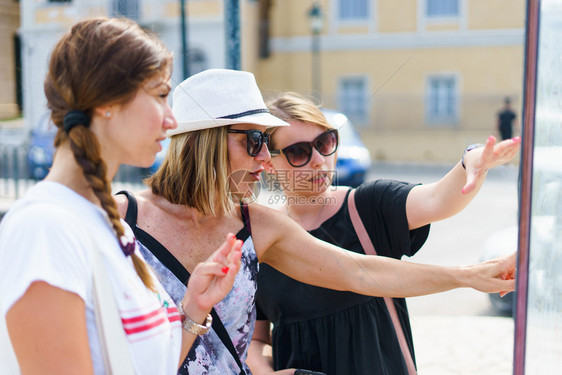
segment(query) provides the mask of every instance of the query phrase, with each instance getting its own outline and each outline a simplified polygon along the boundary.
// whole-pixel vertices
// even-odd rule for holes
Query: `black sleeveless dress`
[[[337,291],[313,286],[299,282],[279,272],[266,264],[261,264],[258,276],[258,290],[257,295],[258,319],[267,319],[274,323],[272,339],[275,370],[290,368],[300,368],[323,372],[329,375],[370,375],[374,374],[407,375],[407,371],[391,320],[383,299],[346,292]],[[378,180],[361,185],[355,193],[357,209],[378,254],[399,259],[404,255],[410,256],[416,253],[426,240],[429,232],[429,226],[410,231],[407,223],[405,207],[406,198],[413,185],[392,181]],[[338,212],[310,233],[316,237],[354,252],[365,254],[350,220],[346,198]],[[412,354],[413,344],[405,299],[395,299],[396,308]]]

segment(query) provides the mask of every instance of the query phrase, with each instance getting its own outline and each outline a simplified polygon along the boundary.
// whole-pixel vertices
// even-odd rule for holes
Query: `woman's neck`
[[[154,194],[150,189],[138,193],[139,199],[145,199],[151,202],[154,206],[158,207],[161,211],[165,212],[170,216],[178,220],[185,222],[189,222],[191,226],[198,227],[207,226],[225,219],[231,215],[232,213],[216,216],[205,214],[193,207],[185,205],[172,203],[169,200],[162,196]]]
[[[68,144],[61,145],[63,146],[58,147],[54,156],[53,164],[45,180],[57,182],[66,186],[93,203],[101,207],[101,203],[95,194],[89,183],[84,175],[83,169],[78,165]]]
[[[287,202],[285,206],[285,210],[286,214],[298,223],[305,229],[309,231],[318,228],[324,222],[338,211],[343,201],[341,191],[345,191],[337,187],[331,186],[324,191],[318,194],[311,195],[287,194]]]

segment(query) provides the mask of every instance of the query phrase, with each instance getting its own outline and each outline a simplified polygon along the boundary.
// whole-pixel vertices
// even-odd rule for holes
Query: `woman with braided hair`
[[[170,89],[171,54],[160,41],[143,30],[132,21],[98,18],[78,22],[62,37],[53,50],[44,87],[52,121],[58,129],[55,139],[56,152],[52,168],[45,180],[30,189],[24,198],[13,205],[0,226],[0,361],[3,373],[82,374],[101,374],[110,372],[102,354],[105,340],[96,321],[98,317],[93,262],[99,254],[117,310],[115,320],[123,325],[126,348],[135,374],[173,374],[197,336],[210,326],[209,312],[231,289],[240,264],[241,244],[232,234],[204,263],[199,264],[193,273],[187,290],[177,307],[158,282],[138,251],[130,228],[121,220],[111,193],[110,182],[122,163],[145,167],[152,165],[167,131],[177,126],[167,100]]]

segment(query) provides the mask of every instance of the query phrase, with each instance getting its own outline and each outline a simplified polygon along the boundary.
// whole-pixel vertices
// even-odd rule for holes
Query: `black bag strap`
[[[136,226],[138,214],[138,205],[135,197],[131,192],[124,190],[117,193],[127,196],[128,200],[127,210],[125,220],[133,230],[135,235],[139,240],[146,239],[153,245],[150,250],[157,259],[172,272],[178,280],[187,286],[190,274],[176,258],[162,245],[146,232]],[[212,328],[233,357],[240,369],[240,375],[246,375],[243,365],[228,333],[214,307],[211,311],[211,315],[213,319]],[[249,229],[249,218],[247,205],[241,205],[242,214],[245,227]]]
[[[241,213],[244,224],[244,228],[247,230],[249,235],[251,236],[251,228],[249,211],[248,204],[246,203],[241,202],[240,205]]]
[[[214,308],[210,311],[213,318],[212,327],[232,356],[240,369],[240,375],[246,375],[245,371],[238,354],[235,349],[231,339],[215,309]]]
[[[138,205],[135,196],[130,192],[126,190],[122,190],[115,194],[118,195],[118,194],[126,196],[128,200],[128,204],[126,214],[124,219],[134,232],[136,226],[138,214]]]

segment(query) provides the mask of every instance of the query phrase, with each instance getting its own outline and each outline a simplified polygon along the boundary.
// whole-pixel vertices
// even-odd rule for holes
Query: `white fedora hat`
[[[175,88],[173,95],[173,103],[172,110],[178,124],[177,128],[168,131],[167,135],[171,136],[192,131],[235,124],[249,123],[271,127],[278,126],[288,126],[288,123],[270,114],[252,73],[240,71],[223,69],[209,69],[188,78]]]

